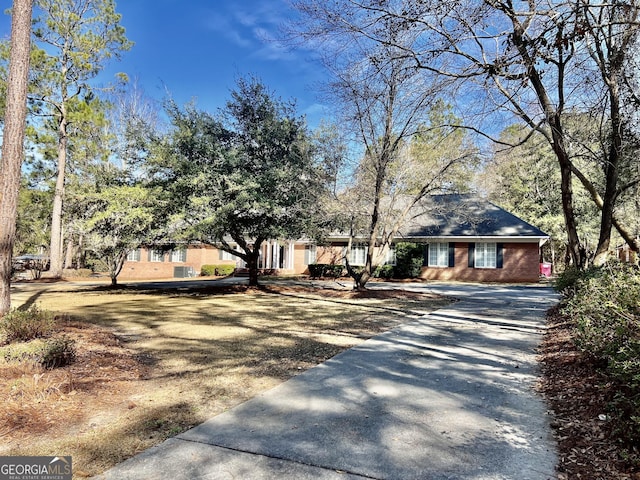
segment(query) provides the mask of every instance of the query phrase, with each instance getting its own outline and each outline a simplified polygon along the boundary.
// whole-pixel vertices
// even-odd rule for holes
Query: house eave
[[[491,242],[514,243],[538,243],[540,247],[549,240],[550,236],[530,236],[478,235],[470,235],[468,236],[416,236],[398,237],[394,238],[394,242],[408,242],[425,243],[441,241],[446,242],[468,243],[471,242]],[[334,235],[327,237],[327,241],[342,242],[348,241],[349,237],[341,235]],[[368,240],[363,236],[354,238],[355,242]]]

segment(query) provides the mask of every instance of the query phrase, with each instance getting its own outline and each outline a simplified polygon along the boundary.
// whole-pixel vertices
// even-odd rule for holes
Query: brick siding
[[[145,248],[141,248],[140,261],[126,261],[118,278],[121,280],[146,280],[174,278],[174,267],[192,267],[196,275],[200,275],[202,265],[219,265],[224,264],[235,265],[235,261],[226,261],[220,260],[220,251],[216,248],[212,246],[189,246],[186,250],[186,261],[182,262],[175,262],[171,261],[171,252],[164,253],[162,262],[155,262],[149,261],[149,250]]]
[[[503,250],[503,268],[474,268],[468,266],[468,253],[469,243],[455,243],[455,261],[453,267],[423,267],[420,277],[424,279],[446,281],[452,280],[478,282],[509,282],[520,283],[537,282],[539,278],[539,247],[537,243],[504,243]]]
[[[539,248],[537,243],[503,243],[503,268],[469,268],[468,263],[468,243],[455,243],[454,267],[423,267],[420,277],[427,280],[443,281],[506,282],[520,283],[535,282],[539,281]],[[224,264],[235,265],[234,261],[220,261],[220,251],[212,246],[191,246],[187,248],[186,262],[172,262],[170,252],[165,253],[162,262],[150,262],[148,249],[141,249],[140,261],[126,261],[119,277],[120,280],[174,279],[174,266],[191,266],[196,274],[200,274],[202,265],[213,264]],[[338,264],[342,262],[342,251],[346,244],[337,243],[329,246],[317,246],[316,263]],[[305,244],[295,244],[294,249],[294,268],[275,272],[281,274],[309,274],[308,267],[305,263]]]

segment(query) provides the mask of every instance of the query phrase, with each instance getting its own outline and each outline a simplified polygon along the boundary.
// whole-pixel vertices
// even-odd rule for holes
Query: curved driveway
[[[537,375],[535,351],[544,330],[544,311],[557,300],[551,289],[542,287],[429,284],[400,284],[401,288],[453,295],[461,300],[444,309],[430,313],[367,341],[215,418],[127,461],[99,477],[106,479],[334,479],[503,479],[538,480],[555,478],[554,468],[557,459],[544,403],[533,389]],[[398,288],[397,284],[379,283],[372,288]]]

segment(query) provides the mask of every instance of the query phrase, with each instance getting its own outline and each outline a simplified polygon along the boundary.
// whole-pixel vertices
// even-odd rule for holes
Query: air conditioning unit
[[[192,266],[175,266],[174,269],[174,278],[190,278],[195,277],[195,272]]]

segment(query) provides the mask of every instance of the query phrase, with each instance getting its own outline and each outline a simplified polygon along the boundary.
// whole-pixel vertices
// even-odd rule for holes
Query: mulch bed
[[[573,341],[571,326],[555,307],[548,312],[548,329],[541,345],[539,359],[543,375],[538,387],[545,397],[554,415],[552,426],[559,450],[558,480],[584,479],[593,480],[640,480],[640,469],[624,461],[622,453],[622,448],[608,419],[607,410],[615,392],[614,385],[600,372],[595,364],[578,351]]]

